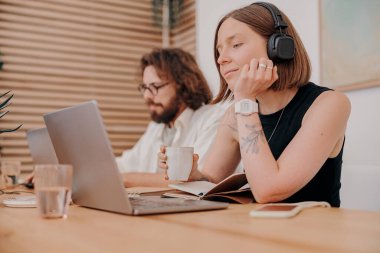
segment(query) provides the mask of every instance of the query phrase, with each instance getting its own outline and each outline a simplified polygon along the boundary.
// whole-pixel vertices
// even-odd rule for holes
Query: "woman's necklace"
[[[273,131],[272,132],[268,140],[268,145],[273,136],[276,130],[281,119],[286,106],[282,109],[282,110],[278,120]]]
[[[288,103],[286,103],[284,107],[281,111],[281,113],[273,130],[268,140],[268,145],[271,140],[276,130],[283,115],[284,111],[288,104],[290,100],[291,95],[292,94],[288,92],[289,94],[288,93],[287,97],[285,101],[288,101]],[[285,93],[284,95],[286,95]]]

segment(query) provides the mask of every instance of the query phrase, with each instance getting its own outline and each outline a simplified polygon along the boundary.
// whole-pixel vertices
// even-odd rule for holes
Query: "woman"
[[[256,201],[260,203],[277,202],[326,201],[337,208],[340,204],[340,179],[345,130],[350,112],[350,102],[345,95],[309,82],[311,68],[307,53],[294,27],[286,16],[273,5],[266,3],[255,3],[243,8],[235,10],[225,16],[218,24],[215,36],[214,49],[215,59],[221,80],[221,89],[214,102],[224,101],[233,97],[235,105],[228,109],[219,128],[215,141],[209,152],[202,172],[197,170],[196,160],[189,180],[205,179],[214,182],[219,182],[234,172],[238,163],[242,160],[248,181]],[[159,155],[161,168],[167,169],[163,147]]]

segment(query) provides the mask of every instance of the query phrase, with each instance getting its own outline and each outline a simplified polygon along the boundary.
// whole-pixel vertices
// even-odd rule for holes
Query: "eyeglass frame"
[[[167,86],[170,82],[168,81],[166,82],[153,82],[148,84],[144,84],[144,83],[139,84],[137,88],[139,92],[143,95],[147,89],[153,96],[156,96],[161,88]],[[153,86],[153,90],[152,88]],[[160,86],[157,86],[158,85]]]

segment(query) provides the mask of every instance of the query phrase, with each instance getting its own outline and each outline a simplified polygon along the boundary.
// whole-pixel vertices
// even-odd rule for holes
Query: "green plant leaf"
[[[9,91],[5,93],[1,95],[0,94],[0,98],[7,95],[7,94],[11,92]]]
[[[4,109],[5,108],[10,105],[11,102],[10,101],[13,97],[14,96],[13,94],[8,97],[2,102],[0,102],[0,110]],[[0,134],[2,133],[9,132],[13,132],[18,130],[22,125],[22,124],[17,127],[12,129],[0,129]],[[5,115],[9,113],[9,111],[4,111],[6,112],[0,112],[0,119],[4,117]],[[10,91],[9,91],[5,93],[0,95],[0,99],[4,97],[10,93]]]
[[[1,118],[6,115],[9,111],[5,111],[5,112],[0,113],[0,118]]]
[[[2,133],[9,132],[13,132],[18,130],[22,125],[22,124],[17,127],[13,129],[0,129],[0,135]]]
[[[8,102],[12,99],[14,95],[13,94],[7,98],[4,102],[0,103],[0,110],[6,108],[9,104]],[[9,92],[9,91],[7,92],[1,96],[0,97],[0,98],[8,94]]]

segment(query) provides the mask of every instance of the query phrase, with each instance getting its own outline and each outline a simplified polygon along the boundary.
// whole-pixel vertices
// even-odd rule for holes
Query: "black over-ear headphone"
[[[288,27],[287,23],[283,20],[280,12],[277,7],[270,3],[264,2],[257,2],[252,4],[259,5],[266,8],[271,14],[273,18],[274,22],[274,28],[279,31],[273,34],[269,37],[267,47],[267,51],[269,58],[275,62],[280,62],[292,60],[294,58],[295,46],[294,41],[292,37],[282,32]]]

